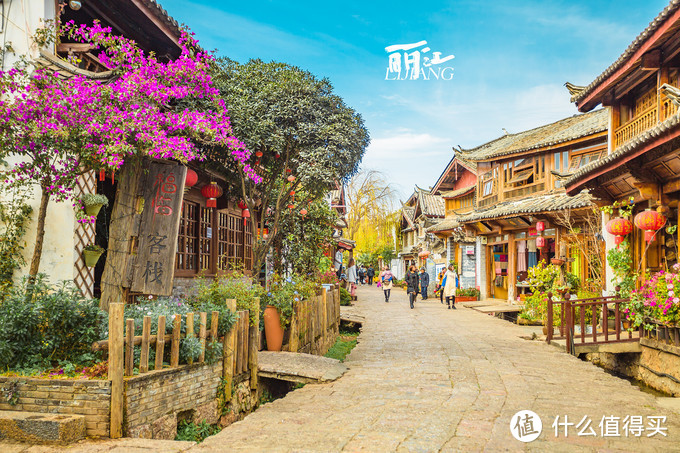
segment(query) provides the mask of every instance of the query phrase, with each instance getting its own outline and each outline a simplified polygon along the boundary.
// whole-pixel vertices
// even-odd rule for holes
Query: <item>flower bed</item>
[[[643,325],[646,330],[654,330],[657,325],[668,326],[674,326],[680,323],[680,265],[676,264],[672,268],[670,272],[662,271],[647,276],[644,283],[639,289],[632,291],[630,301],[623,305],[626,318],[631,322],[633,330]]]

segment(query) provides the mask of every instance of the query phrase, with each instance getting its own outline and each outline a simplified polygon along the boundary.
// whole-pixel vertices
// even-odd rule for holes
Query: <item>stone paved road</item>
[[[350,369],[340,380],[329,384],[309,385],[290,393],[284,398],[265,405],[254,413],[190,450],[194,453],[225,451],[327,452],[342,451],[421,451],[680,451],[680,415],[658,406],[654,397],[588,363],[581,361],[539,341],[529,341],[519,338],[524,331],[517,326],[468,309],[447,310],[437,301],[418,302],[414,310],[409,310],[405,293],[396,289],[389,305],[383,302],[377,288],[360,288],[357,306],[367,318],[357,346],[346,361]],[[667,415],[668,437],[602,437],[598,426],[603,416],[623,417],[630,415]],[[543,419],[543,432],[535,442],[525,444],[512,438],[509,427],[513,414],[526,408],[535,412]],[[585,415],[590,417],[596,437],[577,436],[573,426],[568,438],[555,436],[551,425],[557,415],[578,423]]]

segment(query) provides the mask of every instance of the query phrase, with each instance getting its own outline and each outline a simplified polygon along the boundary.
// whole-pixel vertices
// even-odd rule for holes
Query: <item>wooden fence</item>
[[[325,354],[335,341],[339,331],[340,305],[340,294],[338,285],[331,285],[330,289],[322,288],[316,295],[308,299],[295,302],[293,306],[294,311],[290,326],[288,346],[287,350],[291,352],[304,352],[312,354]]]
[[[149,316],[143,317],[142,336],[134,336],[135,324],[133,319],[124,320],[124,303],[113,303],[109,309],[109,338],[94,344],[93,349],[109,350],[108,376],[112,383],[111,392],[111,418],[110,438],[122,437],[123,408],[124,402],[123,381],[125,376],[132,376],[135,369],[134,346],[142,346],[138,366],[139,375],[149,372],[149,350],[154,345],[156,352],[154,370],[162,370],[166,344],[170,346],[170,368],[179,368],[180,341],[184,338],[195,336],[194,330],[196,319],[196,313],[185,314],[186,334],[181,333],[182,314],[175,314],[171,321],[173,325],[171,334],[150,335],[151,320]],[[250,313],[246,310],[236,312],[236,300],[227,300],[227,307],[239,317],[231,330],[222,338],[218,337],[219,312],[211,313],[211,325],[207,327],[207,312],[198,312],[199,332],[198,337],[201,343],[201,352],[197,363],[205,362],[206,341],[222,341],[222,375],[227,391],[224,396],[227,402],[231,397],[231,386],[235,376],[243,376],[250,379],[251,389],[256,390],[258,385],[257,374],[258,370],[257,355],[259,340],[259,311],[254,317],[253,326],[250,325]],[[167,320],[165,316],[158,316],[158,332],[165,332]]]
[[[565,294],[565,300],[559,301],[552,300],[552,293],[548,293],[547,314],[547,331],[546,342],[550,343],[553,340],[566,340],[566,353],[573,353],[575,346],[581,346],[614,343],[637,342],[642,334],[642,327],[636,336],[631,331],[622,328],[623,314],[620,304],[630,301],[617,296],[606,296],[574,300],[570,300],[570,294]],[[557,328],[558,334],[553,331]]]

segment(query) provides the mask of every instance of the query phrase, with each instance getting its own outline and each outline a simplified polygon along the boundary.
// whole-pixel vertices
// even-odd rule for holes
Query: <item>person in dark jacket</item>
[[[428,298],[428,288],[429,282],[430,280],[429,275],[426,271],[425,268],[421,268],[420,279],[420,286],[422,299],[425,300]]]
[[[410,308],[413,309],[416,298],[419,291],[420,287],[419,277],[415,266],[411,265],[408,272],[405,277],[405,281],[407,284],[407,293],[409,297]]]
[[[368,271],[367,269],[366,275],[368,279],[368,284],[372,286],[373,282],[373,279],[375,275],[375,271],[372,266],[369,266]]]

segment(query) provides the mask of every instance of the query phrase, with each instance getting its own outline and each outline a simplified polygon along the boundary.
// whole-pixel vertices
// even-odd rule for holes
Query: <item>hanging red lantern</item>
[[[543,232],[545,229],[545,223],[542,221],[538,221],[536,224],[536,231],[539,232]]]
[[[288,207],[290,210],[293,210],[295,206],[293,204],[289,204]]]
[[[615,236],[615,243],[617,247],[622,243],[625,238],[625,236],[632,232],[633,228],[632,224],[629,220],[619,217],[612,219],[607,223],[605,227],[607,232]]]
[[[280,154],[277,152],[275,155],[276,160],[277,159],[280,158]]]
[[[286,173],[291,173],[292,171],[292,169],[288,168],[285,169]]]
[[[256,151],[255,153],[256,157],[258,157],[259,158],[263,156],[263,153],[260,151]]]
[[[546,246],[546,238],[542,236],[538,236],[537,238],[536,236],[536,247],[538,248],[542,248]]]
[[[636,215],[634,220],[635,226],[645,231],[645,239],[648,244],[655,239],[656,232],[664,226],[667,220],[665,216],[654,210],[648,209]]]
[[[295,195],[295,191],[293,190],[291,190],[290,193],[291,196],[294,196]]]
[[[291,175],[289,176],[288,176],[287,180],[292,183],[293,182],[295,181],[295,176]]]
[[[300,213],[303,217],[303,218],[307,215],[308,211],[304,208],[302,209],[301,209]]]
[[[185,179],[184,193],[186,194],[197,182],[198,180],[198,174],[193,170],[189,168],[187,168]]]
[[[223,190],[216,182],[212,182],[204,186],[203,186],[201,190],[201,194],[207,199],[206,203],[206,207],[211,208],[216,208],[216,199],[222,196]]]

